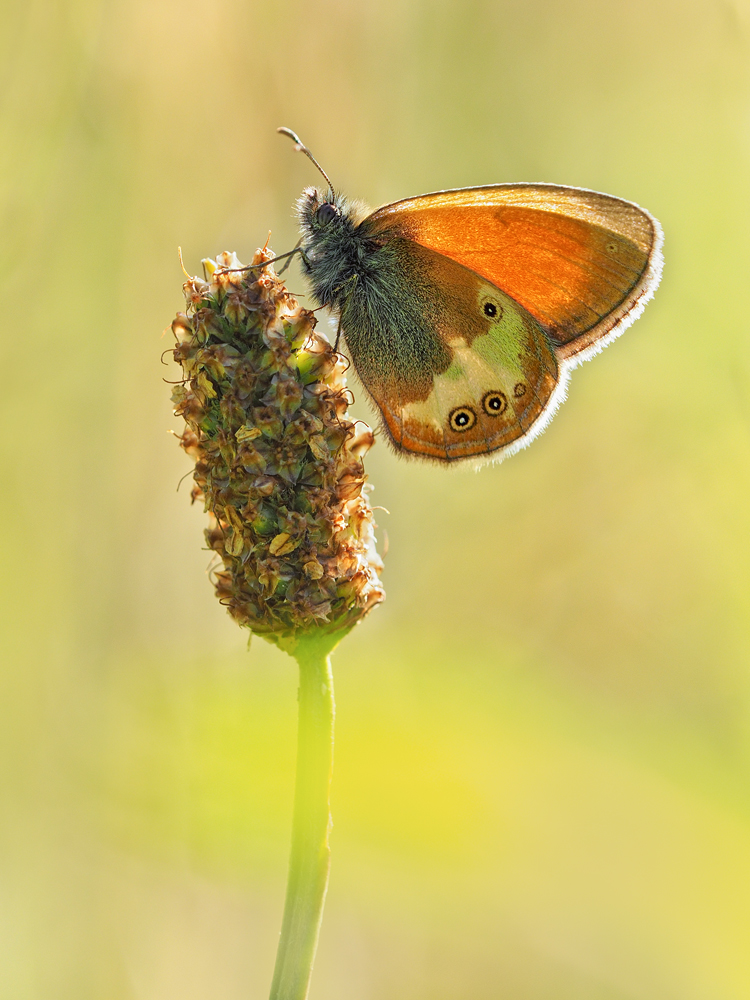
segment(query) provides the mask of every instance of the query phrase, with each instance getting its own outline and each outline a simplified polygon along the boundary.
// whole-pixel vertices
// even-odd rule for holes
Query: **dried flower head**
[[[195,461],[193,499],[202,498],[211,520],[205,537],[224,565],[215,575],[216,594],[239,624],[292,652],[299,637],[315,632],[333,636],[346,632],[385,596],[378,575],[383,566],[377,554],[362,458],[374,441],[370,428],[347,419],[346,362],[315,329],[315,315],[299,306],[270,266],[244,272],[234,253],[203,262],[208,281],[192,278],[183,285],[188,309],[171,324],[178,342],[173,355],[182,366],[186,380],[173,390],[174,411],[186,420],[180,444]],[[258,250],[252,265],[261,265],[272,256],[268,250]]]

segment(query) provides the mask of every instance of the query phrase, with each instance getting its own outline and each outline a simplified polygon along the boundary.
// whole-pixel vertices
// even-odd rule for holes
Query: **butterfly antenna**
[[[335,191],[331,182],[328,176],[311,152],[302,142],[296,133],[290,129],[285,127],[279,127],[276,131],[287,136],[294,141],[296,150],[305,154],[312,162],[325,179],[328,184],[332,197],[335,197]]]

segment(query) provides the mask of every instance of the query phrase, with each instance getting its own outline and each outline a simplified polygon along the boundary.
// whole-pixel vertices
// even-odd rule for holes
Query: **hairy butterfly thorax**
[[[353,201],[340,194],[330,193],[326,194],[311,186],[303,192],[298,202],[297,211],[302,234],[300,247],[304,270],[310,282],[313,293],[319,304],[339,311],[348,294],[352,292],[357,281],[367,279],[370,275],[372,257],[377,253],[378,245],[368,238],[360,224],[370,213],[369,208],[359,201]]]

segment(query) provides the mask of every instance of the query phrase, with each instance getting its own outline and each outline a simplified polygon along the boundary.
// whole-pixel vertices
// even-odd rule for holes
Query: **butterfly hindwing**
[[[397,449],[443,462],[475,457],[496,456],[522,446],[543,428],[562,390],[558,363],[552,344],[537,320],[496,285],[447,257],[409,240],[397,238],[388,241],[388,284],[391,308],[384,302],[374,302],[352,290],[342,312],[342,325],[357,373],[382,413],[384,428]]]

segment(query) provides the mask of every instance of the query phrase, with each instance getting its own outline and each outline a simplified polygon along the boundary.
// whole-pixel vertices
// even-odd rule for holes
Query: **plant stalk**
[[[270,1000],[306,1000],[318,939],[330,867],[329,833],[331,825],[330,798],[333,757],[334,700],[330,653],[333,643],[330,637],[307,636],[300,639],[293,652],[300,669],[297,765],[293,815],[291,855],[283,920],[270,996]]]

